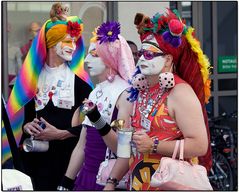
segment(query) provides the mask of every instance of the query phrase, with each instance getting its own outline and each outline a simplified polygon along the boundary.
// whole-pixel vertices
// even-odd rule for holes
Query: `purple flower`
[[[105,23],[104,23],[98,28],[97,33],[97,40],[101,41],[100,42],[100,44],[104,42],[113,42],[117,39],[119,39],[118,36],[120,33],[120,24],[117,22],[113,22],[115,21],[109,22],[109,21]]]

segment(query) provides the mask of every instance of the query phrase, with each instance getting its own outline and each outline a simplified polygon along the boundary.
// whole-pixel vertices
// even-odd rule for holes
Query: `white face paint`
[[[69,35],[67,35],[65,39],[64,39],[60,42],[57,43],[55,47],[56,47],[56,51],[57,55],[61,57],[63,59],[67,61],[71,61],[72,60],[72,56],[76,48],[76,42],[75,38],[73,38]]]
[[[85,64],[87,65],[89,72],[91,76],[97,76],[103,73],[106,68],[106,67],[102,60],[96,53],[96,45],[95,43],[91,43],[89,49],[88,48],[88,53],[85,59]]]
[[[165,59],[164,56],[157,56],[150,60],[145,59],[144,55],[142,55],[139,59],[137,66],[139,66],[140,69],[142,74],[147,75],[159,75],[163,68],[165,63]],[[155,52],[159,53],[163,52],[156,47],[148,43],[143,43],[141,47],[141,50],[146,50]],[[154,40],[149,40],[148,41],[156,43],[155,42]]]

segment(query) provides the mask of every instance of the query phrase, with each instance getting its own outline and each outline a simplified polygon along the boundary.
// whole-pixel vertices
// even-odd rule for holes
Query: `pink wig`
[[[113,42],[99,43],[99,41],[97,41],[96,46],[96,51],[99,56],[106,65],[108,67],[112,69],[118,74],[125,80],[127,81],[131,78],[135,68],[134,58],[133,57],[132,52],[126,40],[120,35],[118,35],[119,39],[118,39]]]

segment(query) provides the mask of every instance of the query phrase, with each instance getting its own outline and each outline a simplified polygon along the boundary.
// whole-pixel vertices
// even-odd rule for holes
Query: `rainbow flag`
[[[22,66],[18,75],[12,91],[8,100],[6,109],[9,117],[9,119],[13,118],[14,114],[18,111],[30,100],[35,96],[37,88],[37,82],[42,68],[45,62],[46,58],[47,51],[46,50],[46,46],[41,42],[45,42],[45,23],[37,35],[37,36],[33,41],[28,53]]]
[[[7,112],[10,118],[11,119],[17,111],[18,111],[29,101],[36,95],[37,88],[37,84],[40,73],[45,63],[47,55],[47,52],[45,38],[45,30],[46,26],[52,25],[52,21],[48,19],[42,27],[38,34],[34,39],[24,62],[18,75],[12,91],[7,104]],[[74,53],[72,62],[69,65],[70,69],[78,76],[83,80],[93,87],[93,84],[90,79],[88,73],[84,69],[84,57],[85,53],[83,41],[82,37],[80,37],[77,42],[76,49]],[[77,16],[67,17],[67,21],[65,21],[65,25],[69,20],[73,21],[79,21],[81,24],[81,20]]]
[[[17,145],[19,144],[21,138],[22,132],[22,126],[24,119],[24,110],[23,108],[17,112],[10,120],[11,125],[12,129]],[[2,154],[2,164],[12,156],[6,133],[5,127],[3,121],[2,122],[2,132],[1,130],[2,138],[2,151],[1,156]],[[4,107],[3,105],[2,107]]]

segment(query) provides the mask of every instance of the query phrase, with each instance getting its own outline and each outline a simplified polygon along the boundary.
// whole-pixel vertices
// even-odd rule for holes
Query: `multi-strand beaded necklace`
[[[141,114],[142,115],[146,118],[148,118],[150,114],[150,112],[152,117],[155,116],[158,110],[159,105],[161,104],[160,99],[161,101],[162,95],[168,90],[166,89],[159,89],[155,88],[151,93],[149,89],[147,89],[143,92],[141,92],[139,93],[138,102],[139,106],[139,110]]]

